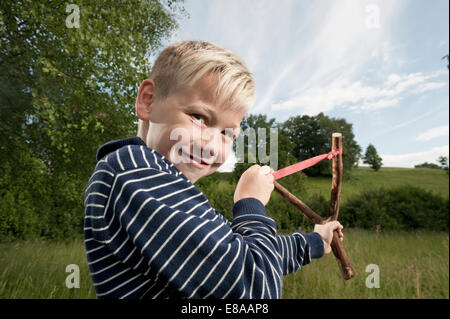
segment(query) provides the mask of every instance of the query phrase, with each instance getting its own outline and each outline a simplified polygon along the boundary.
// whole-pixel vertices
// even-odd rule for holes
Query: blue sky
[[[449,155],[449,74],[446,61],[440,59],[449,52],[449,0],[422,1],[418,0],[367,1],[325,0],[316,1],[296,0],[263,1],[259,0],[246,1],[240,0],[186,0],[184,7],[190,16],[179,20],[180,28],[165,44],[181,40],[196,39],[209,41],[231,50],[245,60],[256,81],[256,102],[250,113],[262,113],[279,121],[284,121],[291,116],[304,115],[315,115],[322,112],[331,117],[343,118],[352,123],[357,143],[365,150],[369,143],[374,144],[386,167],[410,167],[426,161],[434,163],[439,155]],[[234,160],[231,156],[224,169],[230,168]]]

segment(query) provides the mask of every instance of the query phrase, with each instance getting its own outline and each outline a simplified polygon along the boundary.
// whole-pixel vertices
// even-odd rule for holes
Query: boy
[[[254,165],[244,172],[237,185],[234,196],[233,219],[231,223],[212,207],[205,196],[193,184],[200,178],[214,172],[226,159],[245,113],[254,101],[254,85],[252,76],[243,62],[232,53],[207,42],[197,41],[184,41],[170,46],[161,52],[154,64],[150,77],[141,83],[136,100],[136,111],[139,118],[138,137],[105,143],[97,152],[98,163],[88,184],[85,195],[85,242],[89,267],[97,295],[103,298],[281,298],[283,275],[294,272],[311,261],[329,252],[333,229],[338,229],[342,239],[341,225],[337,222],[316,226],[312,234],[297,232],[290,236],[277,236],[275,222],[266,215],[265,208],[274,186],[270,167]]]

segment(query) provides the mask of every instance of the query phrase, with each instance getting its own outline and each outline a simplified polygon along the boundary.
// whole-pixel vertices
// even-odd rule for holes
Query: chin
[[[202,174],[197,174],[191,179],[190,179],[192,183],[194,183],[200,179],[207,176],[211,175],[213,172],[214,171],[209,171],[209,172]]]

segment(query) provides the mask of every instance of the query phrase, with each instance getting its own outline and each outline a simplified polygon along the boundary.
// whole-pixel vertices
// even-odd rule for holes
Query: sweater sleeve
[[[137,269],[154,278],[155,285],[149,288],[149,295],[158,297],[158,292],[167,289],[174,289],[189,298],[281,298],[284,262],[279,252],[279,240],[276,235],[275,222],[265,214],[265,208],[261,202],[252,198],[243,199],[235,204],[233,208],[234,219],[231,225],[218,219],[207,219],[182,209],[180,203],[171,206],[161,199],[172,196],[167,187],[178,183],[181,178],[153,169],[145,169],[126,176],[117,176],[112,186],[107,210],[105,211],[103,240],[118,259],[133,269]],[[130,257],[132,246],[134,255]]]
[[[276,237],[282,260],[282,265],[283,275],[285,275],[296,272],[304,266],[310,263],[312,258],[321,258],[324,254],[324,248],[323,241],[319,234],[315,232],[307,234],[298,231],[290,235],[280,235]]]

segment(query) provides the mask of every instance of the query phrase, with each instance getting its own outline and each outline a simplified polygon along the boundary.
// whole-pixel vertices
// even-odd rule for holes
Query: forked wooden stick
[[[343,148],[342,143],[342,133],[332,133],[332,151],[340,149],[341,151],[338,156],[337,156],[332,159],[332,182],[330,203],[329,216],[327,220],[328,221],[338,220],[340,198],[342,181],[343,169],[342,152]],[[355,273],[351,265],[345,249],[344,248],[343,244],[339,238],[337,230],[333,231],[333,239],[331,245],[332,250],[335,256],[344,279],[347,280],[353,277]]]
[[[342,179],[343,166],[342,163],[342,151],[340,154],[333,158],[332,167],[332,184],[330,206],[328,218],[325,219],[316,213],[304,203],[285,188],[277,182],[274,182],[275,190],[285,199],[312,221],[316,224],[322,224],[337,219],[339,211],[339,207]],[[334,231],[331,246],[333,253],[335,256],[344,279],[347,280],[353,277],[355,273],[351,265],[347,254],[343,245],[338,236],[337,231]],[[339,149],[342,149],[342,135],[339,133],[334,133],[332,139],[332,151]]]

